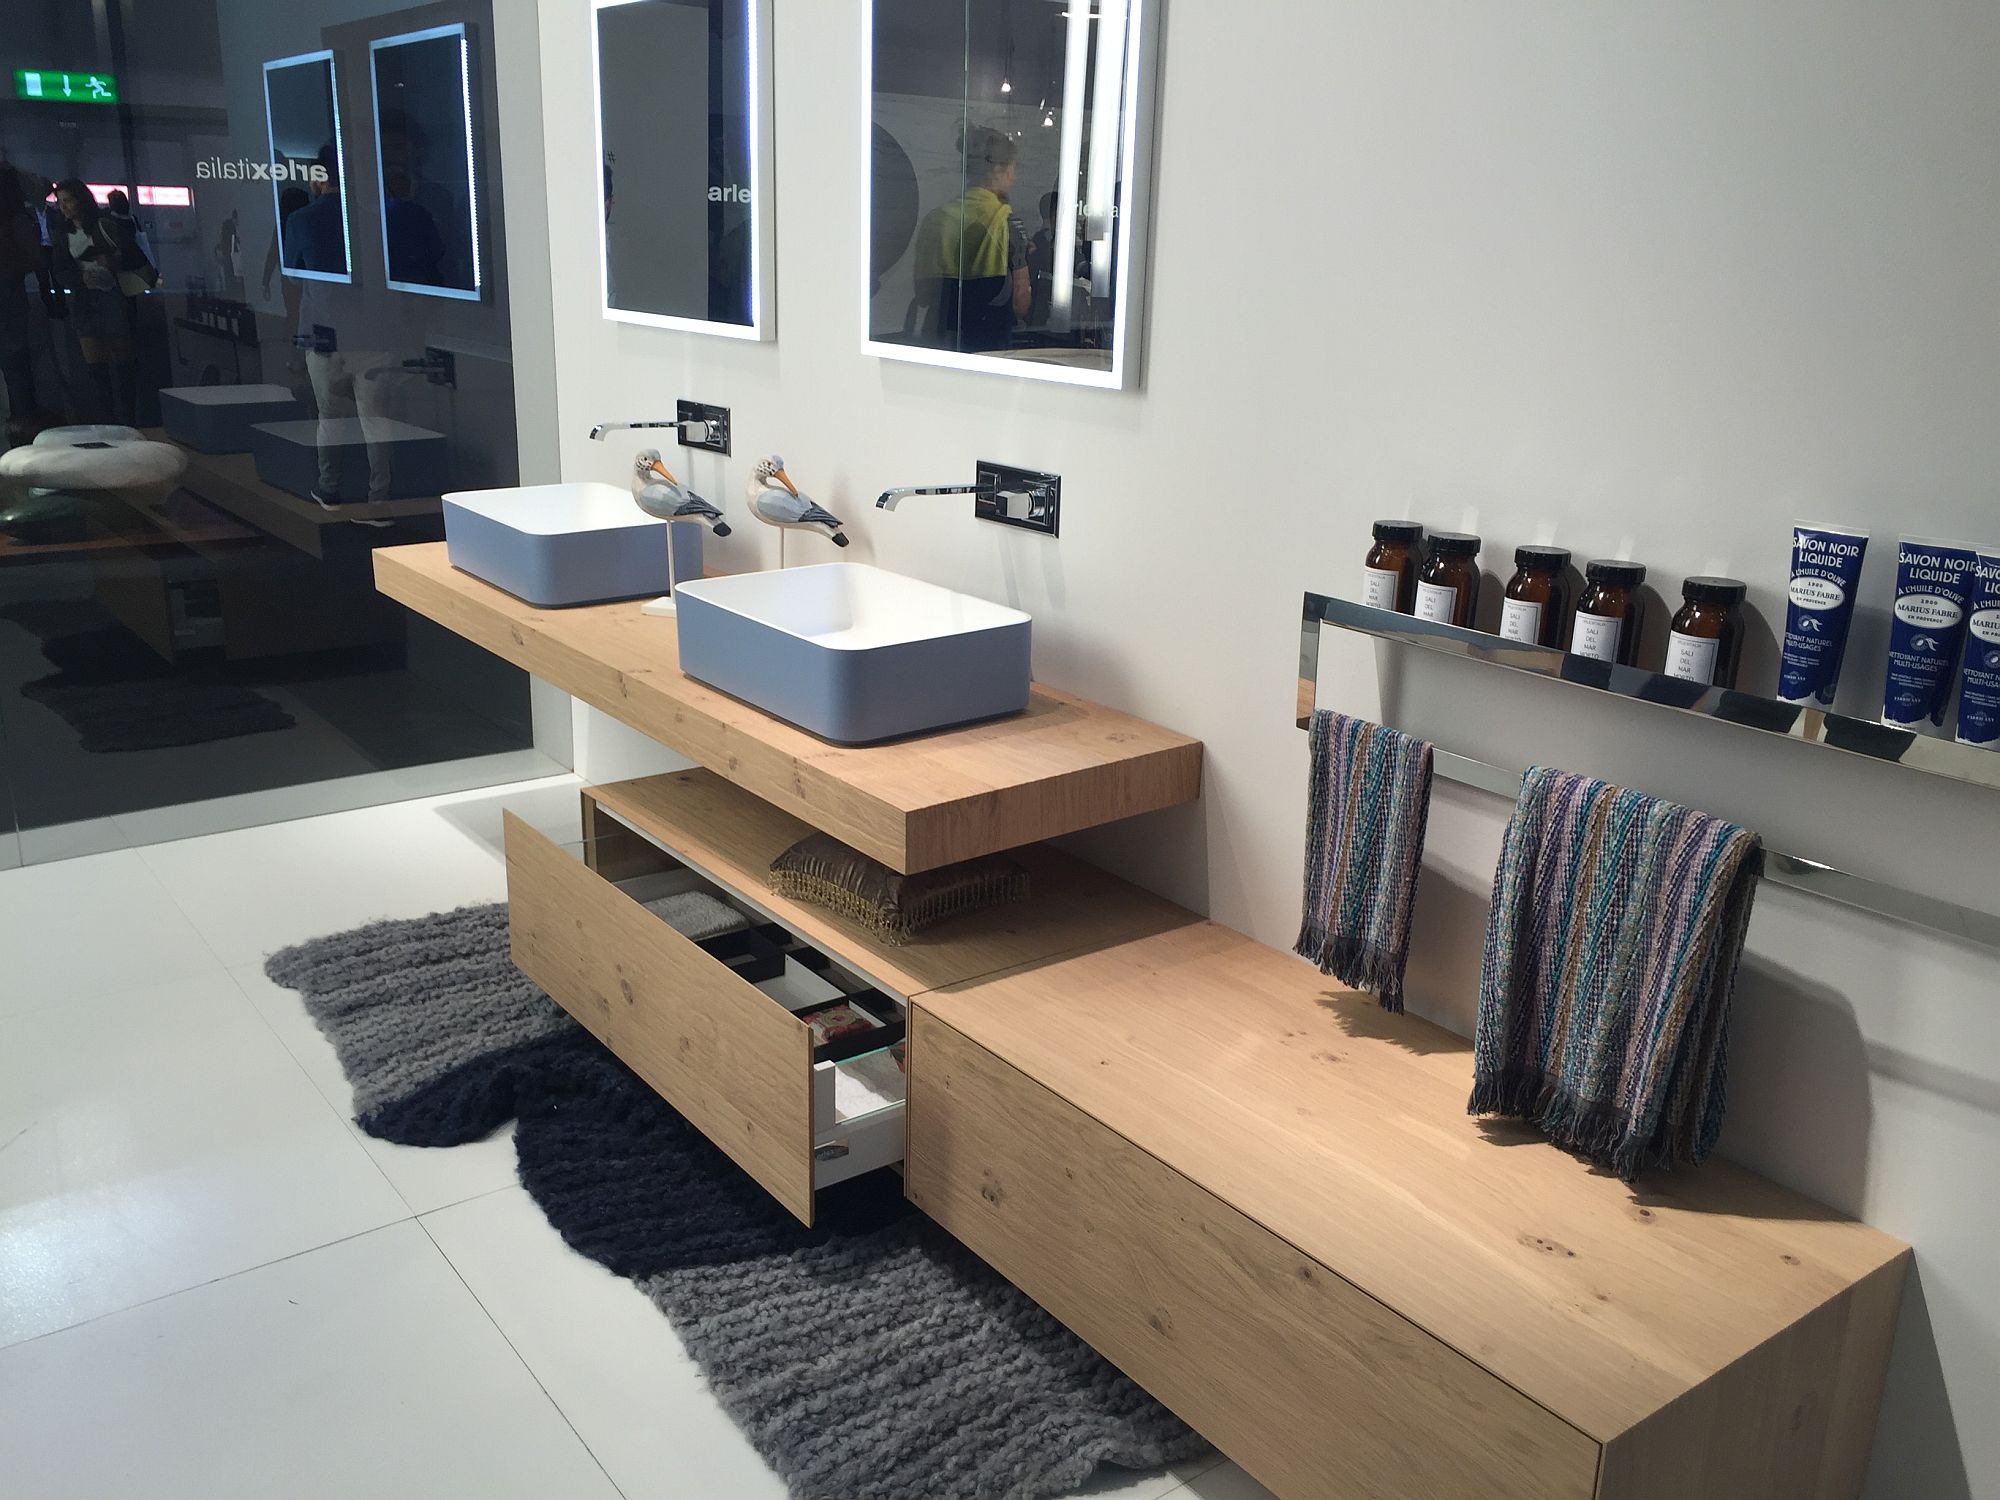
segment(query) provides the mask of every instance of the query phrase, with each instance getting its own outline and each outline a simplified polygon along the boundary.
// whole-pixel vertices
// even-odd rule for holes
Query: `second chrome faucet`
[[[974,483],[962,484],[895,487],[881,492],[876,503],[878,508],[893,511],[907,497],[966,495],[974,496],[974,512],[977,517],[1053,536],[1059,535],[1061,476],[982,461],[978,462]]]

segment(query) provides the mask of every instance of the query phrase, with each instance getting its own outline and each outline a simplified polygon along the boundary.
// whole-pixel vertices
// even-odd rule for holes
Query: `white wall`
[[[1794,512],[2000,543],[2000,10],[1950,3],[1475,4],[1175,6],[1167,19],[1145,391],[1103,394],[882,363],[859,354],[863,176],[859,0],[779,5],[777,38],[777,343],[760,346],[612,325],[598,318],[585,0],[543,0],[542,55],[546,118],[564,476],[619,479],[628,454],[583,440],[592,419],[667,413],[678,395],[732,406],[738,456],[694,461],[693,481],[733,509],[756,452],[779,448],[802,485],[848,520],[858,557],[1032,610],[1038,677],[1199,735],[1209,748],[1203,805],[1086,841],[1107,862],[1268,942],[1288,944],[1296,925],[1305,743],[1290,723],[1301,590],[1350,591],[1372,517],[1404,514],[1485,533],[1489,572],[1529,539],[1645,559],[1671,590],[1687,572],[1732,571],[1775,621]],[[2000,986],[1993,957],[1776,890],[1761,897],[1739,1004],[1727,1151],[1918,1246],[1869,1493],[1875,1497],[2000,1495]],[[1397,674],[1399,718],[1464,753],[1594,770],[1747,820],[1779,846],[1991,907],[2000,798],[1893,771],[1440,663]],[[1465,1029],[1503,805],[1442,789],[1420,905],[1412,1005]],[[955,499],[871,509],[884,485],[968,478],[980,456],[1062,472],[1067,510],[1059,543],[975,523]],[[1876,558],[1849,666],[1860,701],[1876,690],[1886,565]],[[1375,651],[1328,646],[1328,702],[1372,702]],[[729,569],[774,565],[775,536],[746,521],[715,553]],[[1768,684],[1775,647],[1754,639],[1745,672]]]

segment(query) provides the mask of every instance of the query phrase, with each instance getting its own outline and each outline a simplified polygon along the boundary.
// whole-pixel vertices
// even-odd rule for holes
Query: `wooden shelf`
[[[325,556],[324,528],[353,522],[408,519],[439,515],[443,503],[436,497],[343,504],[331,510],[268,484],[258,476],[252,454],[208,454],[184,447],[189,464],[181,486],[244,522],[315,557]],[[156,441],[175,441],[161,429],[152,429],[145,435]]]
[[[1009,1176],[1035,1169],[998,1159],[1005,1135],[982,1143],[973,1122],[953,1123],[959,1081],[929,1076],[922,1016],[929,1015],[1602,1446],[1604,1495],[1835,1495],[1859,1488],[1909,1250],[1894,1239],[1723,1161],[1645,1177],[1636,1188],[1591,1169],[1521,1125],[1468,1118],[1471,1044],[1417,1018],[1390,1015],[1294,958],[1213,923],[1193,922],[1170,931],[917,998],[910,1150],[912,1197],[983,1254],[1035,1262],[1004,1221]],[[926,1141],[930,1122],[942,1124],[937,1156]]]
[[[823,908],[788,899],[768,889],[768,867],[779,853],[812,831],[808,825],[708,771],[697,769],[590,788],[585,799],[654,840],[702,874],[752,900],[785,926],[904,1000],[928,990],[1173,928],[1195,919],[1185,910],[1054,849],[1039,845],[1012,851],[1031,877],[1026,901],[949,920],[898,947],[886,943],[861,927]]]
[[[1201,748],[1199,741],[1037,684],[1027,710],[1011,717],[884,745],[858,748],[833,745],[686,677],[679,669],[675,621],[643,615],[635,603],[540,610],[449,566],[443,542],[377,549],[373,555],[377,588],[388,596],[710,769],[744,789],[902,872],[919,871],[1193,801],[1200,792]]]

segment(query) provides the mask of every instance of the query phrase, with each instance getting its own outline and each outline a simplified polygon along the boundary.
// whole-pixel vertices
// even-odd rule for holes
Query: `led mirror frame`
[[[333,118],[333,141],[336,153],[344,251],[348,271],[339,273],[294,269],[285,265],[283,252],[282,185],[274,179],[272,187],[274,216],[280,239],[280,275],[294,279],[349,284],[353,282],[354,258],[347,190],[347,180],[336,55],[331,49],[317,51],[265,62],[263,66],[269,157],[274,164],[279,159],[275,138],[275,123],[271,97],[271,75],[276,71],[321,62],[325,63]]]
[[[1129,36],[1121,94],[1119,159],[1122,221],[1116,275],[1117,299],[1109,370],[1087,370],[1024,358],[936,349],[878,340],[873,336],[869,284],[873,245],[873,81],[875,0],[867,0],[863,13],[860,157],[864,186],[864,210],[861,216],[861,327],[863,352],[884,359],[1054,383],[1118,390],[1138,387],[1145,319],[1145,275],[1151,231],[1152,162],[1157,76],[1155,29],[1160,0],[1127,0]]]
[[[616,322],[752,341],[771,340],[775,332],[773,301],[774,260],[767,189],[772,182],[772,81],[769,68],[772,0],[743,0],[747,26],[749,107],[747,111],[752,136],[748,157],[751,180],[751,321],[748,325],[612,307],[610,300],[608,226],[602,211],[598,215],[599,304],[605,319]],[[598,15],[603,11],[645,0],[592,0],[590,50],[595,161],[600,174],[605,152]]]
[[[386,49],[455,35],[459,40],[468,194],[467,206],[473,284],[471,288],[446,287],[395,280],[390,274],[387,215],[382,211],[382,248],[385,283],[391,290],[455,300],[478,301],[485,299],[474,132],[475,115],[471,79],[471,43],[467,25],[462,21],[370,41],[370,85],[374,114],[374,141],[378,192],[386,198],[381,143],[381,110],[377,54]]]

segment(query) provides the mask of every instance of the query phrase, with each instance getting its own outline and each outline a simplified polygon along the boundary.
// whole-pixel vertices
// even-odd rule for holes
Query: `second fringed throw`
[[[1484,952],[1475,1044],[1475,1083],[1469,1110],[1529,1120],[1555,1142],[1630,1180],[1644,1167],[1702,1161],[1719,1136],[1724,1104],[1728,1010],[1760,865],[1758,836],[1725,820],[1580,775],[1535,767],[1525,775],[1498,866]]]
[[[1385,1009],[1401,1012],[1412,909],[1427,826],[1433,759],[1431,744],[1380,725],[1319,709],[1312,719],[1309,809],[1302,920],[1296,951],[1345,983],[1376,992]]]

